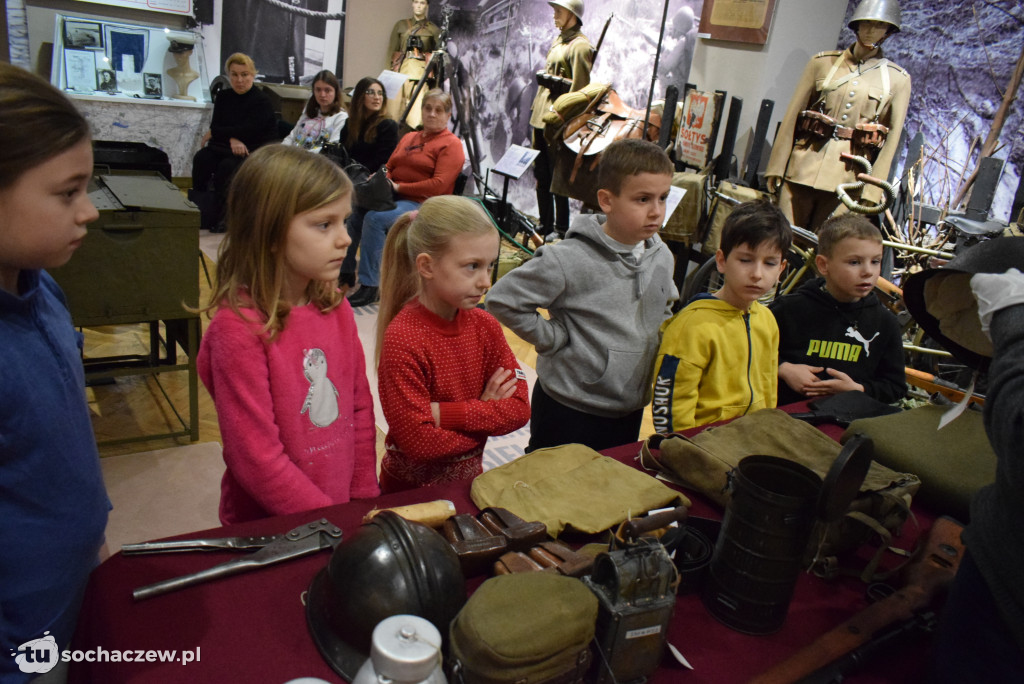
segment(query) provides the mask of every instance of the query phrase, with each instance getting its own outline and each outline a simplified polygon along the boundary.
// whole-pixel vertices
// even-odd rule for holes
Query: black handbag
[[[363,165],[352,159],[345,147],[339,143],[327,143],[321,149],[319,153],[326,156],[344,170],[354,186],[353,207],[371,211],[392,211],[396,206],[391,185],[386,175],[386,171],[382,168],[372,173]]]

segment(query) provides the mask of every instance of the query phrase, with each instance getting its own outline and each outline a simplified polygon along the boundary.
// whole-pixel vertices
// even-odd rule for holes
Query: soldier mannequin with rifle
[[[839,158],[843,152],[865,156],[873,165],[872,176],[887,179],[896,151],[910,100],[911,80],[907,71],[884,58],[880,45],[886,38],[900,30],[900,9],[896,0],[862,0],[848,26],[857,36],[855,43],[844,51],[828,51],[815,54],[806,67],[780,126],[765,175],[769,191],[779,194],[779,206],[794,225],[814,231],[841,205],[835,191],[838,184],[856,182],[855,171]],[[877,203],[881,200],[881,188],[867,186],[862,199]]]
[[[538,89],[531,108],[530,124],[533,149],[541,150],[534,167],[541,235],[550,236],[553,232],[557,238],[563,236],[569,225],[569,211],[568,196],[553,193],[551,189],[552,175],[555,162],[554,150],[550,150],[544,136],[545,122],[541,119],[557,96],[579,90],[589,84],[595,51],[581,31],[584,9],[583,0],[551,0],[547,3],[554,9],[554,23],[559,32],[548,52],[544,71],[537,73]]]
[[[412,17],[400,20],[394,25],[389,42],[387,68],[407,76],[408,80],[403,83],[400,96],[388,101],[388,117],[398,120],[403,111],[408,107],[414,89],[423,76],[432,53],[437,47],[441,31],[439,27],[428,19],[429,0],[412,0]],[[417,98],[420,102],[410,108],[405,122],[406,130],[415,129],[421,124],[420,111],[424,89],[421,89],[420,94]]]

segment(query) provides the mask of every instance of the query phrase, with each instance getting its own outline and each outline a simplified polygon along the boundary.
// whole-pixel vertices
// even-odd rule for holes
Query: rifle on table
[[[748,684],[793,684],[827,669],[830,665],[856,651],[863,654],[871,650],[869,646],[874,639],[888,636],[893,626],[918,621],[920,612],[928,608],[934,597],[950,583],[957,572],[964,550],[960,537],[964,525],[951,518],[944,516],[935,521],[916,560],[907,565],[904,586],[893,594],[869,606],[849,620],[828,632],[792,656],[752,679]],[[806,681],[835,681],[827,679],[822,680],[808,679]]]

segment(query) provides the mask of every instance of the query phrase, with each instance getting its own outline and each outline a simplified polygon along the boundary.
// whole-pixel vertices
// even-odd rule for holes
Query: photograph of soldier
[[[144,81],[144,96],[150,98],[158,98],[162,97],[162,78],[160,74],[148,73],[144,73],[143,77]]]
[[[814,230],[841,205],[835,191],[838,184],[855,182],[859,167],[852,168],[840,159],[840,153],[847,152],[866,157],[873,165],[872,176],[886,179],[895,155],[910,100],[911,78],[904,69],[885,58],[880,46],[887,37],[901,30],[900,8],[896,0],[861,0],[848,25],[857,37],[855,43],[845,50],[820,52],[807,65],[780,126],[765,174],[769,191],[779,193],[779,206],[794,225]],[[880,187],[866,185],[860,201],[878,203],[881,199]]]
[[[552,7],[554,24],[560,33],[553,41],[547,55],[544,71],[537,74],[538,87],[531,109],[530,123],[533,147],[540,151],[534,166],[539,219],[540,223],[539,233],[545,237],[562,237],[569,226],[569,205],[568,192],[563,188],[553,187],[555,156],[544,136],[545,125],[542,118],[553,101],[561,94],[579,90],[589,84],[595,52],[588,39],[582,32],[584,5],[582,0],[549,0],[547,4]]]
[[[117,84],[116,75],[113,70],[106,69],[98,70],[99,80],[98,90],[108,93],[115,93],[117,90]]]
[[[429,0],[411,0],[412,16],[398,21],[393,27],[388,46],[386,68],[407,76],[399,96],[388,101],[388,117],[398,120],[408,107],[414,89],[423,76],[432,53],[438,47],[441,29],[428,18]],[[409,110],[403,131],[417,128],[421,123],[420,113],[423,95],[430,89],[425,85],[420,91],[415,104]]]

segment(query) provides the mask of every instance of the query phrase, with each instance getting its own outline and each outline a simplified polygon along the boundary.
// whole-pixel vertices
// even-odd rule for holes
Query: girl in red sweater
[[[530,418],[527,381],[506,341],[499,322],[477,306],[490,286],[499,247],[499,235],[479,203],[464,197],[442,196],[427,199],[419,210],[401,215],[388,234],[382,257],[381,302],[377,327],[378,381],[381,404],[389,427],[380,478],[382,492],[390,492],[474,477],[482,472],[482,454],[488,436],[506,434],[522,427]]]
[[[344,222],[351,212],[352,185],[343,172],[326,158],[292,146],[274,145],[260,148],[243,163],[231,184],[227,212],[227,233],[218,257],[216,286],[206,310],[217,310],[204,336],[197,361],[199,373],[216,405],[227,469],[222,482],[220,518],[224,524],[307,510],[378,495],[373,405],[352,310],[336,288],[338,275],[350,241]]]

